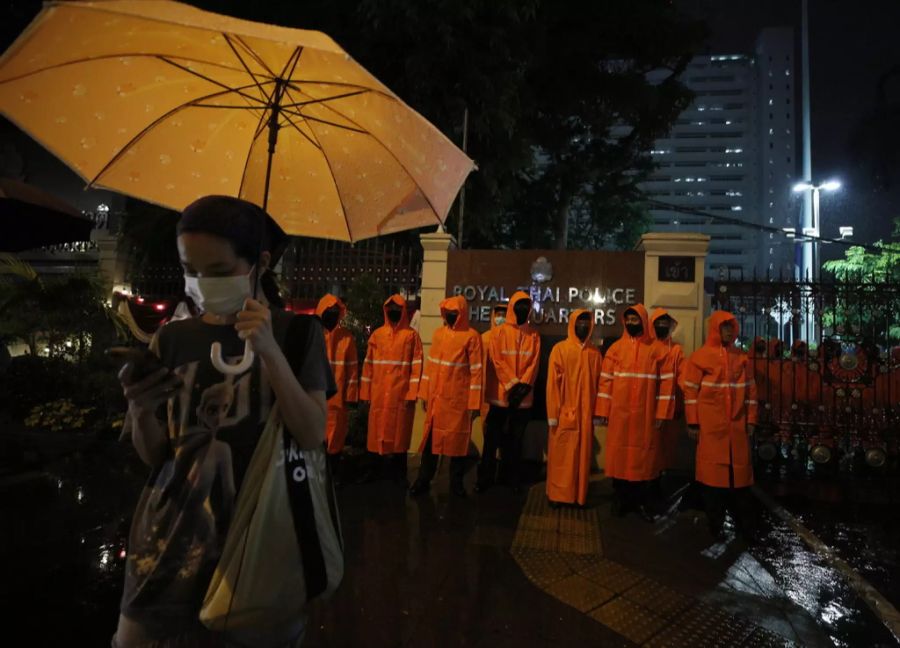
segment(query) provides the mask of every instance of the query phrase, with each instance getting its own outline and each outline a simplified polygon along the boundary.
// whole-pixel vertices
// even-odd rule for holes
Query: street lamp
[[[793,193],[802,193],[810,190],[812,196],[812,221],[808,227],[803,228],[803,234],[817,238],[804,242],[804,249],[802,275],[804,277],[815,278],[818,274],[819,253],[818,240],[820,233],[820,192],[824,190],[831,192],[841,189],[841,183],[836,180],[830,180],[819,184],[814,184],[810,182],[801,182],[794,185]]]

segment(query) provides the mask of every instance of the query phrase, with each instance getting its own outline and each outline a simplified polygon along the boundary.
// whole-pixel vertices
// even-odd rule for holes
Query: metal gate
[[[859,471],[883,470],[897,465],[900,424],[900,286],[859,277],[850,281],[718,281],[715,286],[712,307],[733,312],[741,327],[740,342],[748,354],[754,372],[760,405],[760,424],[756,442],[759,461],[827,472],[840,470]]]

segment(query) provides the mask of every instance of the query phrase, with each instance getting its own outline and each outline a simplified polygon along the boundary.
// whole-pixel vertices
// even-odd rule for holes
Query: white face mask
[[[495,326],[501,326],[505,323],[506,319],[502,316],[499,316],[494,318],[494,322]]]
[[[251,295],[251,277],[253,269],[248,274],[222,277],[200,277],[185,275],[185,294],[190,297],[201,311],[207,312],[217,315],[231,315],[243,310],[245,302]]]

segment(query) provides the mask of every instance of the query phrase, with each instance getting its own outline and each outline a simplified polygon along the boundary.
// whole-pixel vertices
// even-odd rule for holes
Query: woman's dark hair
[[[228,196],[211,195],[198,199],[184,209],[177,226],[177,234],[188,233],[206,233],[225,239],[230,243],[236,255],[252,264],[258,263],[261,252],[269,251],[272,257],[270,266],[274,266],[286,247],[288,238],[274,220],[259,206],[244,200]],[[273,272],[267,269],[260,278],[260,284],[268,303],[283,309],[284,303],[280,296]]]

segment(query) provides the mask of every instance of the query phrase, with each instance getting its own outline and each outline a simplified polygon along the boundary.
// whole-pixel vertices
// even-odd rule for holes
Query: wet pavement
[[[448,494],[445,465],[429,494],[413,500],[391,482],[347,485],[339,494],[346,548],[347,577],[334,597],[312,611],[308,646],[679,646],[831,646],[895,646],[890,634],[837,573],[830,569],[787,527],[767,515],[765,542],[750,549],[736,540],[715,544],[708,535],[702,513],[689,508],[653,525],[636,517],[612,518],[608,482],[598,478],[592,485],[588,510],[548,509],[539,483],[521,496],[501,487],[463,501]],[[0,553],[4,575],[0,603],[15,629],[45,646],[64,639],[67,645],[106,646],[115,625],[128,520],[147,472],[130,450],[110,443],[46,467],[43,471],[0,478]],[[846,487],[826,486],[839,503],[822,496],[820,483],[790,479],[764,482],[764,487],[866,576],[887,597],[897,604],[897,522],[885,505],[884,485],[855,484],[855,506]]]

